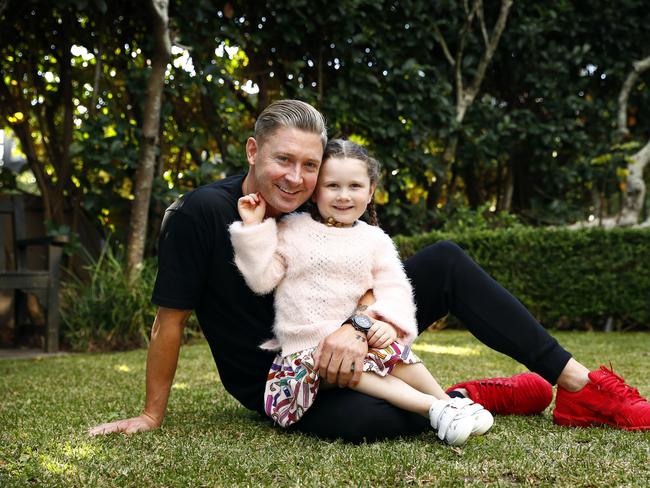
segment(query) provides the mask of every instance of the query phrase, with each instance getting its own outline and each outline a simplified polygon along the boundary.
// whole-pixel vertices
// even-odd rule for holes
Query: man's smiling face
[[[249,163],[253,186],[252,191],[260,192],[267,203],[267,216],[276,216],[280,214],[292,212],[309,199],[315,187],[322,158],[323,150],[321,137],[317,134],[293,128],[280,128],[266,138],[261,144],[253,138],[249,138],[246,149]]]

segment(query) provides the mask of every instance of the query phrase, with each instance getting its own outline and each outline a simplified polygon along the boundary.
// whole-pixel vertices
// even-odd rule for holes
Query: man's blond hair
[[[257,142],[261,145],[280,128],[294,128],[319,135],[324,149],[327,142],[327,132],[325,119],[321,113],[310,105],[299,100],[286,99],[277,101],[267,106],[257,119],[254,130],[254,136]]]

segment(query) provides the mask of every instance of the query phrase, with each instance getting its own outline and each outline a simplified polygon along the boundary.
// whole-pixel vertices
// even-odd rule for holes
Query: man
[[[159,307],[153,326],[147,360],[145,409],[140,416],[92,427],[91,435],[118,432],[132,433],[154,429],[161,426],[176,368],[184,325],[191,311],[195,310],[226,390],[248,408],[263,413],[262,399],[267,373],[274,355],[257,347],[272,335],[273,307],[272,296],[259,297],[249,290],[234,263],[227,226],[239,219],[236,200],[244,194],[260,192],[267,203],[266,217],[276,217],[295,210],[308,200],[315,187],[326,137],[325,121],[320,113],[308,104],[293,100],[282,100],[267,107],[256,122],[254,135],[245,144],[250,169],[246,176],[235,176],[194,190],[169,207],[162,224],[159,251],[159,269],[152,300]],[[476,337],[490,347],[511,356],[559,387],[553,420],[562,425],[607,424],[626,429],[650,429],[650,404],[608,369],[591,372],[575,360],[533,318],[522,305],[452,243],[442,242],[426,248],[405,262],[405,269],[414,287],[420,332],[449,311],[459,317]],[[399,410],[385,402],[345,388],[322,391],[311,408],[294,428],[325,438],[341,438],[348,441],[370,440],[422,432],[429,428],[424,417]],[[543,410],[550,401],[550,386],[539,377],[530,375],[464,383],[454,387],[455,394],[467,395],[497,413],[530,413]],[[367,344],[348,322],[320,343],[316,358],[321,375],[341,387],[357,384],[362,370],[357,366],[367,352]],[[359,307],[373,299],[370,292]]]

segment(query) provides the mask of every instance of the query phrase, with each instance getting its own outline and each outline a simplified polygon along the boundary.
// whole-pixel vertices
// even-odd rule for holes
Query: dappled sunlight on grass
[[[77,467],[56,458],[48,454],[44,454],[39,457],[39,462],[42,468],[48,472],[57,475],[72,475],[77,473]]]
[[[207,344],[184,346],[163,428],[147,433],[88,438],[88,426],[138,415],[144,401],[145,350],[122,353],[70,356],[33,362],[0,360],[0,486],[107,486],[402,486],[407,483],[446,486],[468,485],[617,486],[650,486],[650,433],[624,432],[609,428],[569,429],[553,425],[550,407],[543,415],[531,417],[499,417],[491,433],[470,440],[466,446],[454,450],[439,441],[434,432],[373,444],[347,445],[340,442],[324,442],[297,433],[273,428],[271,422],[244,408],[224,390]],[[423,333],[413,348],[442,384],[473,378],[510,375],[526,369],[513,360],[482,345],[464,330]],[[558,339],[572,352],[592,365],[612,361],[616,370],[647,396],[648,334],[613,334],[557,333]],[[286,462],[277,465],[277,453],[283,453]],[[607,459],[607,470],[602,470],[603,459]]]
[[[220,381],[220,378],[217,372],[215,371],[204,374],[202,377],[202,379],[212,380],[216,381]]]
[[[477,356],[481,354],[479,347],[470,347],[454,346],[452,345],[446,346],[435,344],[422,343],[412,344],[411,348],[418,353],[427,353],[442,354],[458,356]]]
[[[93,456],[98,452],[97,447],[87,442],[80,442],[74,446],[68,442],[63,446],[62,451],[65,456],[70,459],[78,460],[85,459],[89,458]]]

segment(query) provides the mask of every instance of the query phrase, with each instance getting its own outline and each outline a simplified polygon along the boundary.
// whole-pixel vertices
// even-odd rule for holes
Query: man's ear
[[[255,166],[256,156],[258,152],[259,146],[258,142],[252,137],[249,137],[246,144],[246,153],[248,162],[250,166]]]

